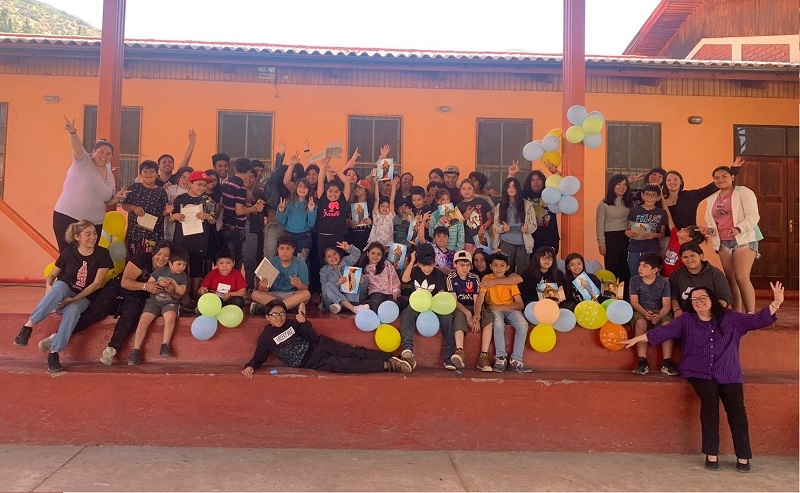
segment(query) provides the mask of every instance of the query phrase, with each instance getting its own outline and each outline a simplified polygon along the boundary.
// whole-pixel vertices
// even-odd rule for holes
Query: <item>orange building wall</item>
[[[210,157],[216,150],[218,110],[274,112],[274,139],[285,138],[290,152],[301,149],[303,140],[310,139],[312,151],[333,140],[346,141],[348,115],[390,115],[403,117],[403,168],[425,184],[428,170],[435,166],[457,164],[464,175],[475,168],[477,118],[533,118],[535,138],[541,138],[549,130],[562,124],[560,93],[503,91],[448,91],[433,89],[409,89],[267,84],[126,79],[123,86],[123,106],[142,106],[141,159],[154,159],[166,152],[180,159],[187,144],[187,130],[194,127],[199,137],[191,165],[204,169],[210,167]],[[9,105],[4,199],[52,242],[51,214],[70,161],[70,148],[63,127],[63,115],[77,118],[76,125],[81,130],[84,105],[97,104],[98,80],[93,78],[1,75],[0,98]],[[589,93],[586,97],[586,108],[603,112],[608,120],[654,122],[662,123],[662,166],[681,171],[689,189],[709,183],[711,168],[732,161],[732,125],[737,124],[798,125],[797,102],[783,99],[696,97]],[[0,225],[6,233],[0,237],[0,279],[41,280],[43,266],[52,260],[0,213]],[[584,187],[584,253],[587,259],[598,258],[594,229],[595,209],[605,190],[605,146],[586,152]],[[59,94],[60,102],[46,105],[41,99],[44,94]],[[689,125],[686,120],[689,115],[701,115],[705,120],[702,125]],[[453,108],[447,115],[436,110],[441,104]],[[718,264],[713,253],[706,257]]]

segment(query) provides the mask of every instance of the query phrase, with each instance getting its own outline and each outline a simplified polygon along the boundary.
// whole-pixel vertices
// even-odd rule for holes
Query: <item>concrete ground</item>
[[[745,475],[735,470],[735,457],[721,456],[721,469],[716,472],[705,470],[702,455],[648,455],[612,453],[461,452],[435,451],[278,449],[182,448],[103,446],[48,446],[0,445],[0,491],[577,491],[798,491],[798,457],[758,457],[752,461],[753,471]]]

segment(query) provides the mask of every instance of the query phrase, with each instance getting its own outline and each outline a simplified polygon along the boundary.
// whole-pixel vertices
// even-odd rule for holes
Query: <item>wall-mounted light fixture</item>
[[[54,94],[47,94],[42,97],[42,100],[46,103],[58,103],[59,101],[59,96]]]
[[[694,125],[698,125],[703,123],[703,118],[700,116],[691,116],[687,118],[689,123]]]
[[[437,110],[442,113],[448,113],[452,111],[452,109],[451,107],[446,105],[443,105],[439,107],[438,106]]]

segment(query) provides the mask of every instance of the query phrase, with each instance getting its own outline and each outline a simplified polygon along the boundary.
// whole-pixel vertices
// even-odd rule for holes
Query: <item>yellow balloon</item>
[[[546,178],[545,185],[547,187],[551,187],[558,188],[559,185],[562,179],[562,175],[553,174]]]
[[[98,241],[98,246],[105,248],[108,248],[109,246],[109,241],[107,237],[103,236],[102,235]]]
[[[556,151],[552,152],[544,152],[541,158],[542,163],[549,162],[553,165],[557,167],[561,165],[562,161],[562,157],[560,153]]]
[[[119,274],[116,270],[117,269],[113,269],[109,270],[105,278],[105,282],[108,282]]]
[[[562,138],[563,134],[563,132],[561,128],[554,128],[547,133],[547,135],[556,135],[560,138]]]
[[[401,343],[401,337],[399,331],[391,325],[387,324],[381,324],[375,332],[375,340],[377,345],[382,351],[391,353],[397,350]]]
[[[612,282],[616,281],[615,275],[611,272],[605,269],[595,271],[595,276],[602,282]]]
[[[120,273],[124,271],[125,265],[126,264],[125,260],[121,260],[114,263],[114,270]]]
[[[579,126],[571,126],[566,132],[565,137],[567,141],[571,143],[576,144],[582,141],[585,135],[585,132],[583,128]]]
[[[126,235],[126,230],[123,230],[122,234],[118,235],[114,235],[112,239],[113,242],[120,242],[124,243],[124,242]]]
[[[576,307],[574,311],[577,323],[581,326],[587,329],[594,330],[601,328],[608,320],[605,310],[602,305],[594,301],[581,301]]]
[[[113,236],[124,234],[126,227],[126,217],[117,211],[110,211],[106,213],[102,230]]]
[[[546,324],[539,324],[534,327],[530,334],[529,339],[531,346],[535,351],[545,353],[551,351],[554,347],[556,343],[556,333],[552,325]]]
[[[52,263],[47,264],[44,269],[44,277],[46,278],[50,275],[52,271],[55,267],[55,263],[54,262],[50,262]]]
[[[603,127],[603,120],[597,116],[588,116],[584,121],[582,125],[582,130],[587,134],[596,134],[601,132]]]

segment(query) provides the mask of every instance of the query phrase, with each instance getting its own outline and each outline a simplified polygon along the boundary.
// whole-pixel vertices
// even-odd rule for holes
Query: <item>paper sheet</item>
[[[144,229],[149,231],[153,231],[155,227],[156,223],[158,219],[156,216],[146,213],[142,216],[137,216],[137,224]]]
[[[255,275],[261,279],[267,279],[268,283],[268,286],[273,286],[272,285],[279,274],[279,272],[271,263],[267,258],[263,258],[261,262],[258,266],[255,271]]]
[[[196,205],[186,205],[182,206],[180,213],[184,215],[184,218],[181,222],[184,237],[187,236],[203,233],[203,220],[197,218],[197,214],[202,211],[202,206],[198,204]]]

